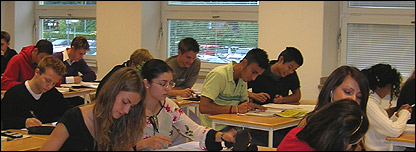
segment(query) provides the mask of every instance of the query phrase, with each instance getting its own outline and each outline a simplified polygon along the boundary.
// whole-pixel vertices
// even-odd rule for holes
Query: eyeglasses
[[[163,87],[167,88],[172,87],[172,89],[175,85],[175,83],[171,81],[172,82],[161,84],[163,83],[156,82],[152,82],[155,83]]]

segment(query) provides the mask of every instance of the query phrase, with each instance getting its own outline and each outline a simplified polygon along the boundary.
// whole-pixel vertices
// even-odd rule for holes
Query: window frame
[[[216,6],[199,5],[195,6],[189,5],[184,6],[172,5],[168,5],[167,1],[161,2],[162,29],[163,33],[162,33],[159,50],[162,58],[167,58],[168,52],[167,46],[168,44],[168,28],[168,20],[196,20],[229,21],[245,21],[258,22],[258,5],[252,6],[222,6],[214,5]],[[206,72],[220,65],[226,65],[221,63],[215,63],[201,62],[201,71]],[[203,9],[200,8],[203,7]]]
[[[346,65],[347,53],[347,28],[348,24],[371,24],[394,25],[414,25],[415,14],[414,9],[400,9],[378,8],[348,8],[348,1],[344,1],[340,3],[341,7],[340,14],[340,28],[341,32],[340,49],[338,53],[338,66]],[[403,75],[404,81],[409,76]]]
[[[34,39],[36,42],[41,39],[42,32],[42,28],[43,24],[41,23],[41,19],[75,19],[84,20],[82,19],[91,20],[96,20],[96,5],[39,5],[40,1],[35,1],[35,18],[34,35]],[[87,63],[90,63],[95,64],[94,66],[96,66],[95,61],[96,63],[96,55],[84,55],[84,59],[87,61],[92,61]]]

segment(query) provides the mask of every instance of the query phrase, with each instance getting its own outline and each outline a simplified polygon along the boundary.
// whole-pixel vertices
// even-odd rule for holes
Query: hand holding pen
[[[397,112],[396,111],[396,116],[399,117],[399,114],[401,110],[408,110],[411,114],[412,112],[412,108],[416,105],[414,104],[411,106],[408,105],[410,104],[404,104],[404,106],[403,104]]]
[[[42,122],[38,119],[37,118],[33,111],[31,109],[30,112],[31,116],[32,114],[32,118],[27,118],[25,122],[25,127],[27,128],[37,126],[42,126]]]

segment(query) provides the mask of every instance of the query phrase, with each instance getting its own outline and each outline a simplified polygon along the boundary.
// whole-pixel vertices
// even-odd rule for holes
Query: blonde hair
[[[130,59],[130,64],[129,62],[130,66],[132,64],[143,66],[144,62],[146,62],[150,60],[151,59],[153,59],[153,57],[149,51],[150,50],[144,49],[138,49],[136,50],[131,54]]]
[[[94,104],[93,116],[94,120],[95,136],[95,143],[98,150],[103,150],[107,151],[110,150],[118,151],[123,150],[123,151],[131,149],[138,141],[142,136],[145,125],[145,112],[144,108],[145,90],[143,86],[142,79],[138,71],[130,67],[124,67],[114,73],[104,85],[93,104]],[[131,107],[129,113],[117,119],[113,119],[111,112],[115,102],[116,98],[120,91],[136,92],[140,94],[141,98],[139,104]]]
[[[60,60],[59,59],[52,56],[47,56],[43,58],[42,58],[40,62],[38,63],[37,67],[40,71],[40,74],[44,73],[47,67],[48,67],[54,70],[54,72],[58,74],[60,76],[64,76],[66,73],[66,67],[64,63]]]

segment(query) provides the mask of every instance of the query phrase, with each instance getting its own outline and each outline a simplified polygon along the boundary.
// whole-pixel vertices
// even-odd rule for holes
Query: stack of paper
[[[275,114],[282,111],[282,110],[269,109],[265,110],[267,111],[261,112],[257,110],[253,111],[248,111],[250,112],[245,113],[245,115],[260,116],[270,117],[275,116]]]
[[[415,124],[406,124],[406,127],[404,132],[407,133],[415,133]]]
[[[82,87],[83,86],[93,88],[98,88],[99,83],[95,82],[82,82],[80,83]]]

